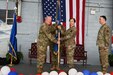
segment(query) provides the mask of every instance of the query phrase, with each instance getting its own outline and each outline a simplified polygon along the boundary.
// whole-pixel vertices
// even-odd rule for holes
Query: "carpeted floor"
[[[22,64],[15,65],[10,68],[15,68],[17,73],[25,75],[36,75],[37,68],[36,67],[36,63],[30,64],[32,65],[28,64],[20,63]],[[90,65],[84,66],[80,64],[75,64],[75,68],[76,70],[81,72],[86,69],[89,70],[91,71],[89,72],[96,72],[101,70],[99,65]],[[50,69],[51,65],[49,64],[44,64],[44,71],[46,71],[50,72]],[[60,65],[61,69],[65,71],[66,72],[70,69],[66,66],[68,65],[62,65],[64,64]],[[113,72],[113,67],[109,67],[108,70],[108,72],[112,72],[111,71]],[[2,66],[1,65],[1,67],[2,67]]]

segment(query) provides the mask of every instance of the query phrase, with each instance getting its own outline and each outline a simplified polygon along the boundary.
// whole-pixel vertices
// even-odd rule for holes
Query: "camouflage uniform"
[[[70,28],[63,34],[66,35],[62,38],[60,39],[65,41],[66,50],[67,58],[67,65],[68,63],[70,68],[73,67],[74,67],[74,50],[76,46],[75,38],[76,34],[76,30],[75,26],[74,26]]]
[[[57,41],[54,37],[50,32],[51,28],[52,27],[46,24],[44,22],[40,28],[39,33],[38,40],[37,45],[38,43],[37,48],[37,67],[43,66],[43,65],[45,61],[46,52],[47,46],[51,45],[50,44],[50,41],[56,43],[57,43]]]
[[[58,67],[58,55],[55,55],[54,52],[53,48],[54,50],[53,46],[54,44],[55,43],[51,42],[50,49],[51,49],[52,57],[52,66],[54,66]],[[57,25],[55,24],[56,25],[52,25],[51,30],[52,35],[56,36],[54,35],[56,35]],[[61,34],[64,33],[65,31],[64,25],[63,27],[61,24]],[[59,47],[62,47],[62,43],[61,41],[61,46]],[[61,35],[61,36],[62,36],[63,35]],[[61,49],[60,48],[60,50],[61,50]]]
[[[103,24],[105,25],[102,25],[98,33],[97,40],[97,44],[99,48],[99,52],[100,56],[99,54],[100,58],[100,62],[102,69],[103,72],[106,72],[108,67],[108,50],[110,43],[110,28],[106,25],[108,24]]]
[[[52,61],[52,66],[57,64],[57,55],[54,54],[54,47],[53,49],[54,44],[55,43],[51,42],[50,47],[50,49],[52,56],[51,55]],[[57,28],[57,25],[55,24],[51,26],[51,32],[54,37],[55,37],[56,32]]]

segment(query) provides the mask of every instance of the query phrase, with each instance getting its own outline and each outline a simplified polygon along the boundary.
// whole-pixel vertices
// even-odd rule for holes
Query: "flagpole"
[[[10,54],[11,58],[9,66],[13,66],[12,62],[13,60],[12,54],[11,56]],[[10,42],[9,43],[10,45],[12,49],[13,49],[13,48]],[[13,52],[13,51],[12,50],[12,52]]]
[[[21,11],[22,1],[20,0],[18,0],[18,3],[17,12],[18,10],[17,15],[20,16],[21,16]]]
[[[59,68],[60,60],[60,44],[59,42],[58,44],[58,66]],[[58,32],[58,41],[60,42],[60,32]]]
[[[13,61],[12,56],[13,55],[9,55],[11,56],[11,60],[9,66],[13,66],[12,61]]]
[[[8,12],[8,0],[6,2],[6,24],[7,24]]]
[[[12,55],[11,56],[10,54],[11,58],[9,66],[13,66],[12,61],[13,63],[13,59]],[[14,48],[13,47],[9,41],[9,45],[10,45],[12,49],[12,54],[13,52]]]
[[[59,66],[60,64],[60,31],[58,29],[58,43],[59,41],[58,46],[58,67],[61,67]],[[59,10],[60,4],[60,0],[57,0],[57,4],[58,6],[56,12],[57,10],[57,19],[59,16]],[[59,24],[59,23],[58,22],[58,24]]]

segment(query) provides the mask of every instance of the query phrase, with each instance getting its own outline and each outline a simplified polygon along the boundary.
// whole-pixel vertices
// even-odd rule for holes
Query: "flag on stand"
[[[61,14],[60,5],[60,1],[57,1],[56,10],[56,23],[57,25],[61,25]]]
[[[69,27],[69,19],[71,18],[75,18],[76,20],[76,24],[75,24],[77,31],[76,36],[76,40],[77,44],[84,44],[84,35],[85,31],[84,33],[85,23],[85,4],[86,0],[60,0],[60,6],[61,18],[61,22],[66,28],[67,30]],[[52,21],[55,22],[56,18],[55,20],[56,16],[57,11],[56,13],[56,11],[57,7],[56,9],[57,1],[58,0],[42,0],[42,5],[43,13],[43,17],[50,16],[52,16]]]
[[[56,23],[57,25],[61,25],[61,14],[60,5],[60,1],[57,1],[56,10]],[[55,52],[58,52],[58,44],[54,44],[54,47],[53,48]],[[58,37],[58,33],[60,33],[60,30],[57,30],[57,32],[55,36],[55,37],[57,40],[59,36],[60,37],[59,35]]]
[[[9,47],[9,54],[15,58],[16,58],[17,46],[17,41],[16,37],[17,31],[17,25],[16,18],[16,14],[14,14],[13,26],[12,27],[10,36]]]

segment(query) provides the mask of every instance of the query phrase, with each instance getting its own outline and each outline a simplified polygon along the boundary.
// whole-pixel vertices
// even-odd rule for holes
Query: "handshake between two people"
[[[60,31],[61,29],[61,25],[58,25],[57,27]]]
[[[60,42],[62,38],[60,36],[60,32],[58,32],[58,39],[57,44],[60,44]],[[57,29],[60,30],[62,30],[62,25],[57,25]]]

